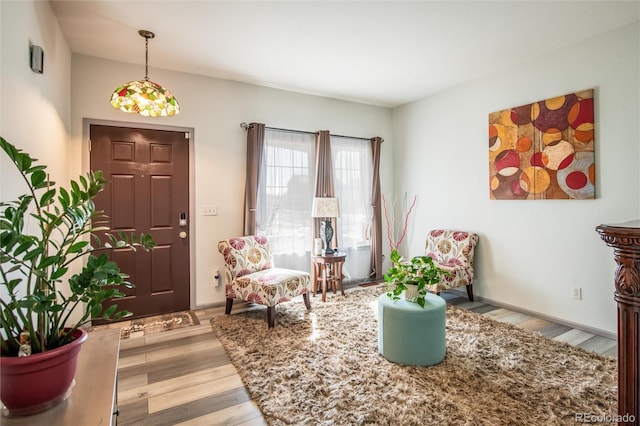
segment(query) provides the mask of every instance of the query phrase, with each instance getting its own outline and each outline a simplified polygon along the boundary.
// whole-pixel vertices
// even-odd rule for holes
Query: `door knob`
[[[179,234],[179,236],[181,239],[185,239],[187,237],[187,233],[185,231],[181,231]]]

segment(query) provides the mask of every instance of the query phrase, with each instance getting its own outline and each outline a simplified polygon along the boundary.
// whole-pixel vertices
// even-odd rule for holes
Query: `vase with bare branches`
[[[397,228],[395,207],[395,196],[391,202],[389,202],[383,193],[382,197],[384,214],[387,227],[387,235],[391,251],[395,250],[397,251],[404,240],[406,236],[410,216],[417,202],[417,196],[413,196],[411,203],[406,211],[407,212],[400,212],[404,219],[402,223],[402,227],[399,229]],[[407,205],[407,195],[405,192],[402,205],[403,207]]]

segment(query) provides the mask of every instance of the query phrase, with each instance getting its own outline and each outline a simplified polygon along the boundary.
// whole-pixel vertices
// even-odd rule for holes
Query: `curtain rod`
[[[265,129],[285,132],[298,133],[317,135],[319,132],[314,132],[297,130],[280,128],[272,127],[265,126]],[[346,138],[362,140],[370,141],[372,138],[357,137],[332,134],[330,136]],[[245,131],[251,127],[251,125],[241,121],[240,126]],[[384,139],[381,138],[383,143]]]

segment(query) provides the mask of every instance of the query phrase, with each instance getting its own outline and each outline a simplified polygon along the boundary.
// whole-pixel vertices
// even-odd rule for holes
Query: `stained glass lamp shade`
[[[128,113],[137,113],[144,116],[156,117],[165,116],[173,116],[179,113],[180,108],[176,99],[170,91],[164,87],[149,80],[148,75],[148,39],[155,37],[154,33],[144,30],[140,30],[139,34],[145,38],[145,80],[132,81],[119,86],[112,95],[111,100],[111,105],[115,108]]]
[[[172,116],[179,113],[179,105],[176,99],[169,90],[156,83],[146,80],[139,80],[126,83],[119,87],[113,94],[111,100],[111,104],[116,108],[125,112],[142,114],[140,115],[153,117],[160,116]]]

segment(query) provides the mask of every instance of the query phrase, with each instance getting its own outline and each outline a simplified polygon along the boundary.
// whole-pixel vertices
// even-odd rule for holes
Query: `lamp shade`
[[[149,80],[148,73],[148,41],[156,36],[153,32],[146,30],[138,30],[139,35],[145,38],[145,79],[141,80],[131,81],[120,86],[115,90],[111,97],[111,105],[115,108],[128,113],[136,113],[144,116],[153,117],[168,117],[173,116],[179,113],[179,105],[176,99],[169,90],[162,86]]]
[[[169,90],[155,83],[148,80],[138,80],[126,83],[116,89],[111,98],[111,103],[113,107],[125,112],[134,113],[150,117],[173,116],[179,113],[179,105],[176,99]]]
[[[312,217],[319,218],[324,218],[339,217],[340,215],[339,203],[337,198],[327,197],[316,197],[313,199],[312,212]]]

